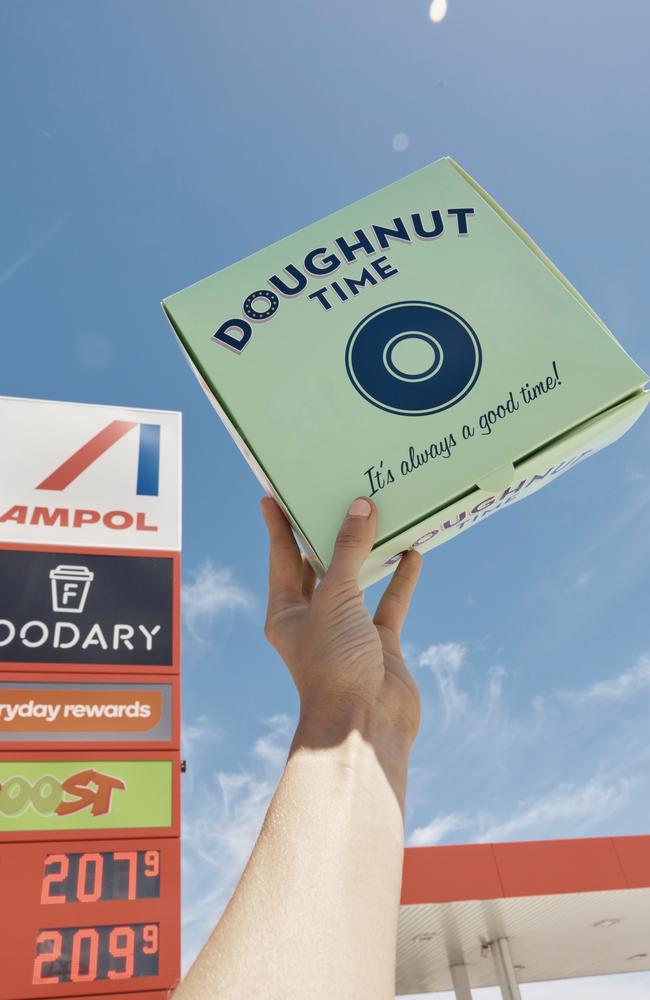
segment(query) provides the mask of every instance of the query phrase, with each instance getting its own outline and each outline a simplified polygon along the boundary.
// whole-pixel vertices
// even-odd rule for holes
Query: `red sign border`
[[[108,674],[129,671],[147,673],[163,673],[168,676],[179,674],[181,658],[180,609],[181,575],[181,552],[173,550],[147,550],[98,547],[87,547],[60,545],[4,543],[0,542],[0,551],[62,552],[77,555],[112,556],[124,556],[144,558],[168,558],[172,560],[172,659],[170,666],[156,664],[88,664],[36,662],[27,663],[11,662],[0,662],[0,674],[11,671],[30,673],[46,670],[80,673]]]
[[[51,752],[67,751],[78,754],[83,746],[93,753],[97,750],[136,751],[180,750],[180,707],[181,691],[180,676],[176,674],[153,675],[148,673],[144,676],[135,677],[131,674],[114,674],[98,677],[95,673],[81,674],[77,673],[55,674],[50,671],[28,674],[24,671],[0,671],[0,682],[16,682],[28,687],[33,683],[106,684],[123,684],[127,687],[136,687],[143,684],[167,684],[171,689],[171,705],[172,717],[171,736],[169,740],[148,740],[135,738],[127,740],[92,740],[86,737],[76,741],[58,739],[46,740],[0,740],[0,756],[33,753],[47,754]]]
[[[0,926],[6,922],[11,944],[7,951],[13,958],[3,973],[3,983],[0,987],[0,998],[27,1000],[38,998],[104,997],[112,984],[121,996],[125,990],[129,997],[136,997],[140,991],[148,997],[150,992],[175,987],[180,974],[180,910],[179,906],[181,869],[180,838],[150,837],[147,847],[165,852],[167,865],[171,864],[171,875],[164,882],[164,892],[158,900],[109,901],[89,903],[68,903],[46,907],[37,900],[13,900],[5,918],[0,917]],[[157,977],[142,977],[128,981],[99,980],[94,983],[65,983],[41,986],[30,983],[25,988],[14,978],[18,965],[33,963],[36,936],[41,929],[49,927],[120,925],[126,922],[131,923],[159,922],[161,937],[166,938],[165,967]],[[31,855],[42,845],[43,853],[75,852],[84,851],[84,846],[91,851],[138,850],[145,846],[131,840],[118,840],[104,837],[102,841],[91,841],[85,844],[66,838],[50,843],[15,844],[1,845],[1,854],[13,871],[16,863],[20,865],[20,858],[11,859],[12,848],[29,847],[25,853],[29,876],[26,883],[28,891],[36,878],[40,885],[40,873],[35,872]],[[95,984],[98,992],[89,992]],[[12,991],[3,994],[3,988]],[[15,929],[12,942],[11,929]]]
[[[96,760],[135,761],[145,763],[149,761],[168,760],[172,761],[172,824],[168,827],[114,828],[82,829],[77,831],[73,829],[21,831],[0,831],[0,844],[42,841],[114,840],[151,838],[160,839],[180,837],[181,825],[180,795],[181,761],[180,751],[129,752],[122,748],[118,751],[103,750],[95,752],[94,748],[88,747],[88,752],[44,752],[32,752],[24,751],[20,753],[2,754],[3,759],[10,757],[25,762],[39,761],[66,762]]]
[[[120,996],[124,1000],[170,1000],[173,991],[176,987],[167,989],[150,991],[146,989],[142,992],[138,990],[127,994],[94,994],[90,995],[86,994],[78,997],[75,996],[75,1000],[119,1000]],[[32,1000],[32,998],[27,999]]]

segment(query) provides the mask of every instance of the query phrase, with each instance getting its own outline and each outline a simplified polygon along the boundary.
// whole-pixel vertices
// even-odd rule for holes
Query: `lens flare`
[[[429,16],[431,21],[435,23],[441,22],[447,14],[448,6],[447,0],[432,0],[429,10]]]

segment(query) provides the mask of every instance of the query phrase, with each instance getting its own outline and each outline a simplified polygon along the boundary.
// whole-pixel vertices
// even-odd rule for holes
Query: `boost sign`
[[[156,828],[165,828],[170,834],[173,823],[173,761],[169,759],[136,760],[107,758],[103,754],[102,759],[36,759],[24,760],[0,758],[0,834],[8,835],[16,832]]]
[[[34,551],[22,549],[0,549],[0,665],[45,664],[164,667],[171,668],[177,663],[174,611],[177,557],[171,554],[159,555],[100,554],[95,551]]]

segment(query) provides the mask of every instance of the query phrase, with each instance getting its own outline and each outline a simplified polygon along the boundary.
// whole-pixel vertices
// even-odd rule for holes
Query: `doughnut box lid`
[[[339,524],[352,498],[371,495],[378,508],[378,539],[358,581],[364,587],[391,572],[403,551],[413,546],[424,551],[454,537],[490,514],[535,491],[621,435],[638,418],[648,401],[647,378],[577,291],[503,209],[451,158],[443,158],[164,300],[164,311],[210,400],[265,489],[279,500],[320,577],[329,564]]]

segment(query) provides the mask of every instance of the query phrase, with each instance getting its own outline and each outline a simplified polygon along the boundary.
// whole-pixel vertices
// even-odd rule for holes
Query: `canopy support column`
[[[472,1000],[472,995],[466,966],[463,964],[458,964],[450,967],[451,977],[456,1000]]]
[[[507,938],[501,938],[495,941],[491,942],[490,946],[493,956],[498,980],[503,1000],[522,1000]]]

